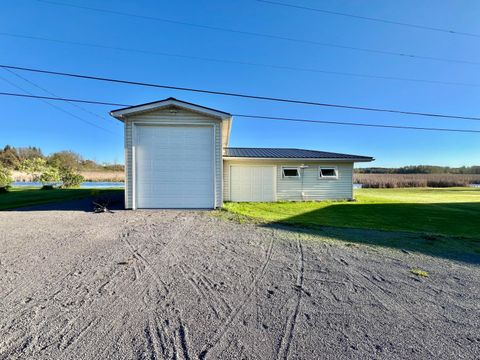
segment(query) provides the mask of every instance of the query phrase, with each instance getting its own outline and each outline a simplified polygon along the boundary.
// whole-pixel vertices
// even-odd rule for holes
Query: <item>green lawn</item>
[[[0,210],[4,210],[42,204],[51,203],[83,198],[91,196],[103,195],[123,191],[123,189],[108,188],[106,189],[64,189],[42,190],[38,188],[31,188],[17,187],[9,190],[9,193],[0,193]]]
[[[271,223],[280,223],[312,228],[324,226],[415,232],[474,238],[480,238],[480,189],[468,188],[446,188],[442,189],[422,188],[410,189],[359,189],[355,191],[356,202],[339,201],[311,202],[248,203],[227,203],[223,206],[230,212]]]

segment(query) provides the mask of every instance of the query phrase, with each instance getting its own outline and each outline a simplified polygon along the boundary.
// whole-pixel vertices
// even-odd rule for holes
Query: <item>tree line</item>
[[[359,174],[480,174],[480,166],[476,166],[448,167],[443,166],[423,165],[413,165],[396,168],[384,168],[380,167],[358,168],[354,171]]]
[[[96,170],[119,171],[123,171],[124,167],[120,164],[100,164],[93,160],[83,159],[83,157],[79,154],[69,150],[65,150],[53,153],[49,155],[44,155],[41,149],[35,146],[21,147],[15,147],[7,145],[2,149],[0,149],[0,166],[13,170],[20,170],[21,165],[25,160],[44,159],[47,165],[59,168],[69,168],[78,171]]]
[[[123,170],[123,165],[101,165],[91,160],[85,160],[77,153],[68,150],[56,152],[47,156],[43,154],[42,149],[32,146],[15,148],[7,144],[0,152],[0,193],[8,192],[10,185],[13,180],[12,175],[12,170],[20,171],[29,175],[33,181],[42,183],[45,189],[50,189],[54,186],[58,186],[66,188],[77,187],[86,179],[78,172],[88,170],[101,170],[118,171]]]

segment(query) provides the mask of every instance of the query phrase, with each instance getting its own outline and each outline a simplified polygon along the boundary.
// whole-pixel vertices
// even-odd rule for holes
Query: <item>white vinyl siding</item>
[[[207,115],[184,109],[176,108],[172,109],[166,108],[155,111],[129,116],[125,120],[125,207],[130,209],[134,206],[133,199],[134,195],[133,191],[134,185],[134,180],[133,157],[135,151],[133,141],[133,124],[165,124],[186,125],[184,126],[205,124],[206,125],[213,125],[214,137],[213,145],[215,168],[214,180],[215,184],[215,202],[214,206],[219,207],[222,203],[222,177],[223,165],[221,148],[222,148],[221,120],[212,117]]]
[[[234,164],[249,165],[276,166],[276,197],[278,201],[338,200],[349,199],[353,199],[353,163],[349,162],[301,162],[254,160],[224,160],[224,169],[227,169]],[[283,178],[282,173],[282,167],[299,167],[302,163],[309,168],[301,169],[299,178]],[[336,167],[338,178],[322,179],[318,178],[319,167],[323,167],[327,168]],[[225,170],[224,171],[224,201],[232,201],[230,195],[230,172]]]

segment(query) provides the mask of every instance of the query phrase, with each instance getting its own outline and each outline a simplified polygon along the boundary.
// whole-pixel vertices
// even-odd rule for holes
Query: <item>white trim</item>
[[[274,177],[274,202],[276,202],[278,201],[277,194],[277,165],[273,165]]]
[[[320,180],[338,180],[339,176],[338,169],[336,166],[318,166],[317,173],[317,178]],[[324,169],[333,169],[335,172],[335,176],[324,176],[321,174],[321,170]]]
[[[172,105],[181,108],[212,116],[223,120],[231,117],[231,115],[227,113],[211,109],[204,108],[204,107],[195,105],[172,99],[163,100],[148,104],[140,105],[124,109],[113,111],[110,112],[110,115],[122,121],[125,116],[130,116],[138,113],[152,111],[161,109]]]
[[[300,170],[300,166],[281,166],[281,171],[282,179],[297,179],[301,178]],[[284,174],[284,170],[296,170],[297,172],[297,176],[287,176]]]
[[[136,124],[132,122],[132,147],[131,151],[132,155],[132,165],[131,163],[132,171],[132,185],[131,183],[132,191],[132,200],[131,198],[132,205],[132,209],[135,210],[137,209],[136,198],[136,151],[137,141],[136,128]]]
[[[217,209],[217,190],[216,161],[216,124],[212,124],[212,129],[211,127],[212,132],[212,136],[213,162],[213,196],[214,194],[213,203],[213,209]]]
[[[359,162],[368,162],[376,160],[374,159],[367,159],[353,158],[349,159],[343,158],[268,158],[246,157],[235,157],[223,156],[223,160],[246,161],[266,161],[273,162],[271,161],[285,162],[292,161],[292,162],[296,161],[307,162],[322,162],[326,161],[331,162],[344,162],[348,163]]]

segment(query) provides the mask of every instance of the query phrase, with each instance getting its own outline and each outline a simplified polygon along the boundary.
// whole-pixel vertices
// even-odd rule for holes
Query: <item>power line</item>
[[[48,100],[55,100],[55,98],[40,97],[32,94],[32,93],[20,86],[5,78],[0,75],[0,79],[1,79],[12,86],[27,94],[17,94],[17,96],[36,98],[40,99],[43,102],[51,107],[68,115],[89,125],[93,126],[107,132],[115,135],[113,132],[105,128],[87,120],[74,114],[69,111],[49,102]],[[12,71],[7,69],[3,69],[7,71]]]
[[[180,21],[145,15],[141,15],[113,10],[103,9],[79,5],[69,4],[61,2],[45,0],[35,0],[39,2],[58,6],[62,6],[98,12],[136,18],[167,23],[204,29],[208,30],[225,32],[264,38],[273,39],[291,42],[307,44],[362,52],[396,56],[413,59],[418,59],[438,61],[452,63],[457,63],[475,65],[480,65],[480,62],[457,59],[451,59],[447,58],[426,56],[400,52],[396,52],[384,50],[358,47],[317,41],[278,35],[240,30],[215,26]]]
[[[31,85],[55,97],[59,97],[54,93],[32,81],[18,74],[14,71],[10,69],[5,68],[3,69],[9,72],[13,75],[21,79]],[[88,114],[96,117],[103,120],[106,120],[106,118],[83,107],[73,102],[68,104]]]
[[[298,118],[280,117],[266,116],[250,114],[232,114],[233,116],[243,118],[251,118],[269,120],[298,122],[315,123],[335,125],[354,126],[385,128],[432,131],[452,132],[469,133],[480,133],[480,130],[468,129],[437,128],[435,127],[417,127],[398,125],[391,125],[375,124],[352,122],[328,121],[308,119]],[[0,96],[11,96],[29,98],[54,100],[59,101],[76,102],[93,104],[97,105],[120,106],[127,107],[133,105],[86,100],[67,98],[62,98],[41,96],[21,94],[4,92],[0,92]]]
[[[0,68],[6,68],[47,74],[92,80],[131,85],[166,89],[191,92],[242,98],[258,100],[314,106],[327,107],[362,111],[379,112],[392,113],[404,115],[408,115],[443,118],[480,121],[480,117],[455,115],[434,113],[418,112],[408,111],[393,109],[377,108],[360,106],[326,103],[304,100],[252,95],[241,93],[236,93],[219,91],[193,88],[183,87],[150,83],[117,79],[62,72],[14,66],[0,64]]]
[[[179,58],[204,61],[208,62],[232,64],[269,68],[292,71],[316,73],[335,75],[383,80],[389,80],[422,83],[427,83],[445,85],[475,87],[480,87],[478,83],[459,82],[436,80],[422,79],[391,76],[334,71],[275,64],[270,64],[247,61],[214,58],[180,54],[163,52],[134,48],[113,46],[107,45],[56,39],[48,37],[44,37],[16,34],[12,33],[0,32],[0,36],[4,36],[31,40],[57,43],[78,46],[104,49],[132,53],[146,54],[150,55]]]
[[[0,92],[0,96],[8,96],[19,97],[39,99],[58,101],[72,102],[90,104],[96,105],[115,106],[127,107],[132,105],[116,103],[87,100],[60,97],[42,96],[35,95],[29,94],[22,94],[6,92]]]
[[[423,127],[418,127],[398,125],[393,125],[375,124],[352,122],[329,121],[308,119],[294,118],[283,117],[263,116],[258,115],[238,114],[231,114],[236,117],[258,119],[262,119],[280,121],[302,122],[311,123],[329,124],[334,125],[354,126],[367,127],[386,128],[401,129],[414,130],[437,131],[450,132],[473,133],[480,133],[480,130],[464,129],[439,128]]]
[[[465,32],[423,25],[408,23],[397,21],[378,18],[357,15],[315,8],[305,6],[297,5],[274,1],[266,0],[255,0],[259,2],[272,5],[276,5],[291,8],[295,8],[299,9],[327,14],[359,19],[364,20],[396,25],[414,28],[418,29],[427,30],[451,34],[456,35],[468,36],[473,37],[480,37],[480,34]]]

